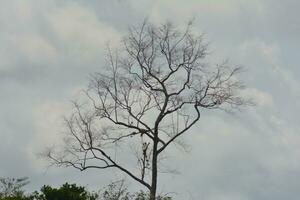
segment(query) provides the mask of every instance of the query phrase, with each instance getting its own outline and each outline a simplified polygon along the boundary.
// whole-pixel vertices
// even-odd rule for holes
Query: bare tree
[[[64,150],[58,154],[50,150],[47,155],[56,164],[62,166],[71,166],[81,170],[93,168],[101,169],[114,168],[123,172],[144,186],[149,190],[151,200],[156,200],[158,176],[158,161],[160,156],[182,135],[186,133],[200,118],[203,109],[233,109],[245,104],[247,102],[239,96],[239,90],[243,88],[241,82],[236,78],[236,74],[240,71],[240,67],[231,67],[225,63],[214,66],[208,65],[205,61],[207,54],[207,45],[203,40],[203,36],[194,34],[191,22],[183,31],[174,27],[170,22],[159,26],[155,26],[145,22],[142,26],[130,29],[128,36],[124,39],[123,48],[112,52],[108,47],[108,68],[102,72],[93,74],[91,78],[89,88],[84,92],[88,100],[83,104],[74,102],[74,113],[66,121],[68,135],[64,141]],[[115,155],[115,150],[129,144],[136,148],[137,163],[140,173],[126,165]]]
[[[5,198],[14,197],[21,197],[24,193],[25,192],[21,189],[29,183],[28,177],[16,178],[4,178],[0,177],[0,199]]]

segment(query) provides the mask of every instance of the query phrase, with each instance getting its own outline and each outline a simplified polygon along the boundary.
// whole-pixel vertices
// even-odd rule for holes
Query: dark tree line
[[[142,191],[137,192],[133,193],[128,191],[128,189],[125,184],[124,180],[113,182],[108,185],[97,192],[89,192],[85,187],[74,184],[65,183],[61,186],[57,188],[47,185],[41,187],[40,191],[35,191],[31,193],[26,193],[24,189],[25,185],[29,184],[28,177],[16,179],[14,178],[0,178],[0,200],[149,200],[149,194]],[[166,195],[164,196],[159,196],[157,200],[171,200],[171,197]]]

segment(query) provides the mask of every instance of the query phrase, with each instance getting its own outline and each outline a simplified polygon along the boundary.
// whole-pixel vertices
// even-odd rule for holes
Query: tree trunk
[[[154,140],[153,148],[152,163],[152,181],[150,191],[150,200],[156,200],[157,181],[157,146],[158,142]]]

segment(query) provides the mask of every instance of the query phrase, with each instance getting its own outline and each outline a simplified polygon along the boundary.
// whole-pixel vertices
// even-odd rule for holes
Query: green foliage
[[[52,188],[51,186],[45,185],[41,188],[41,193],[36,192],[32,195],[33,199],[40,200],[96,200],[98,196],[97,194],[90,194],[84,187],[78,186],[75,184],[64,183],[60,188]]]
[[[75,184],[71,184],[67,183],[58,188],[54,188],[48,185],[44,185],[39,192],[37,190],[29,195],[25,195],[22,188],[29,183],[28,178],[24,177],[25,178],[14,179],[16,178],[0,178],[0,200],[149,200],[149,193],[142,191],[135,193],[130,193],[125,185],[125,181],[124,180],[113,182],[106,187],[99,193],[91,192],[87,191],[85,187],[79,186]],[[172,198],[168,196],[158,196],[156,200],[172,200]]]
[[[0,198],[0,200],[34,200],[30,197],[28,197],[23,195],[21,196],[16,196],[6,197]]]

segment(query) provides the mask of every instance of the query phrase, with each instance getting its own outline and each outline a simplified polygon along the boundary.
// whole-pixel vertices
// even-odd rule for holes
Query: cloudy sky
[[[204,32],[212,53],[209,59],[212,65],[229,58],[230,63],[243,66],[247,69],[241,76],[247,86],[244,94],[254,99],[257,105],[232,115],[218,111],[205,113],[199,123],[183,140],[190,145],[190,151],[186,153],[175,150],[171,152],[169,165],[178,170],[180,174],[163,174],[160,179],[160,192],[173,192],[174,199],[233,200],[295,200],[300,198],[300,127],[299,123],[300,101],[300,72],[299,63],[300,25],[299,0],[293,0],[159,0],[71,0],[1,0],[0,5],[0,171],[0,177],[13,177],[28,176],[32,182],[27,188],[35,191],[43,184],[59,185],[67,181],[79,183],[94,188],[107,184],[110,180],[120,176],[113,171],[96,171],[80,172],[73,169],[51,168],[37,156],[45,147],[59,142],[62,125],[62,117],[70,108],[70,100],[75,97],[80,89],[87,87],[89,74],[102,70],[106,43],[116,43],[127,31],[128,26],[141,23],[146,16],[152,23],[161,23],[171,19],[179,27],[194,17],[196,31]]]

